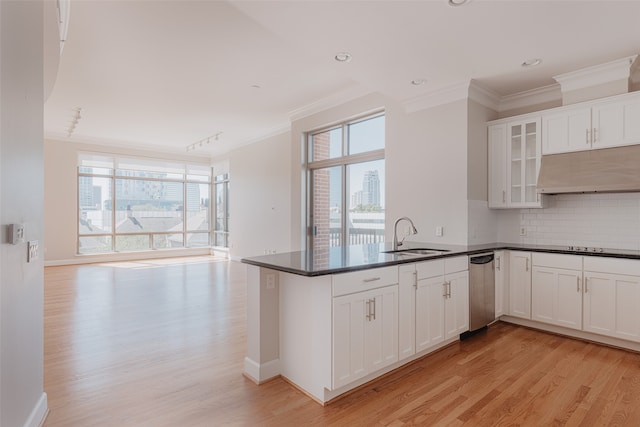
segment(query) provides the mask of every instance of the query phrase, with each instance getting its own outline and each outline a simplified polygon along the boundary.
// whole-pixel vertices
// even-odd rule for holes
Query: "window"
[[[85,254],[136,251],[209,246],[211,233],[209,203],[211,190],[209,165],[193,165],[145,159],[117,158],[83,153],[79,157],[78,176],[78,254]]]
[[[228,174],[223,174],[215,176],[214,180],[214,186],[215,196],[214,194],[215,205],[214,209],[215,215],[214,246],[218,247],[227,248],[229,247],[229,178]]]
[[[318,252],[323,249],[335,246],[368,243],[376,243],[384,241],[385,171],[384,150],[385,140],[385,114],[377,114],[307,134],[306,144],[308,179],[308,248]]]

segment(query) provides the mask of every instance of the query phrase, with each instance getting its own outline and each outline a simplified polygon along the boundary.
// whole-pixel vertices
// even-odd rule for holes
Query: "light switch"
[[[442,237],[443,235],[443,227],[441,226],[437,226],[436,229],[436,236],[438,237]]]
[[[36,240],[32,241],[28,241],[28,247],[27,262],[30,262],[34,260],[38,259],[39,253],[39,242]]]
[[[9,243],[16,245],[17,244],[24,241],[24,224],[10,224],[8,233]]]

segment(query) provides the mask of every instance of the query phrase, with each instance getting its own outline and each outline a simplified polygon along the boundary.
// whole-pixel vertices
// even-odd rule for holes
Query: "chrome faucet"
[[[405,220],[409,222],[411,226],[409,235],[412,235],[417,234],[417,230],[414,224],[410,218],[406,217],[401,217],[396,220],[394,224],[393,245],[393,251],[398,250],[398,247],[403,245],[403,242],[406,237],[406,236],[402,237],[402,241],[398,242],[397,229],[398,223],[403,220]]]

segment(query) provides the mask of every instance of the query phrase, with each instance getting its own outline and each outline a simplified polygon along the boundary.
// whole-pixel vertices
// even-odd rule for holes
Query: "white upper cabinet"
[[[507,133],[507,128],[506,124],[499,124],[488,127],[488,171],[489,179],[488,196],[489,198],[488,203],[490,208],[502,208],[507,207]]]
[[[540,137],[541,122],[539,116],[528,119],[504,123],[497,123],[488,127],[488,203],[490,208],[529,208],[542,207],[542,198],[537,192],[537,181],[540,165],[541,152]]]
[[[607,100],[583,103],[574,107],[568,107],[552,110],[542,116],[542,154],[552,154],[620,146],[640,143],[640,94],[634,93],[615,97]]]

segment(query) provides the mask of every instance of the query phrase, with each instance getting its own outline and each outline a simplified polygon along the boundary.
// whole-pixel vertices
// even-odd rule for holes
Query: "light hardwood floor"
[[[448,347],[368,385],[324,408],[279,378],[258,387],[242,375],[245,346],[245,266],[209,257],[190,258],[45,268],[45,390],[48,394],[50,412],[44,427],[125,426],[404,426],[447,426],[568,425],[572,426],[617,425],[640,426],[640,355],[502,323],[495,324],[487,332]]]

